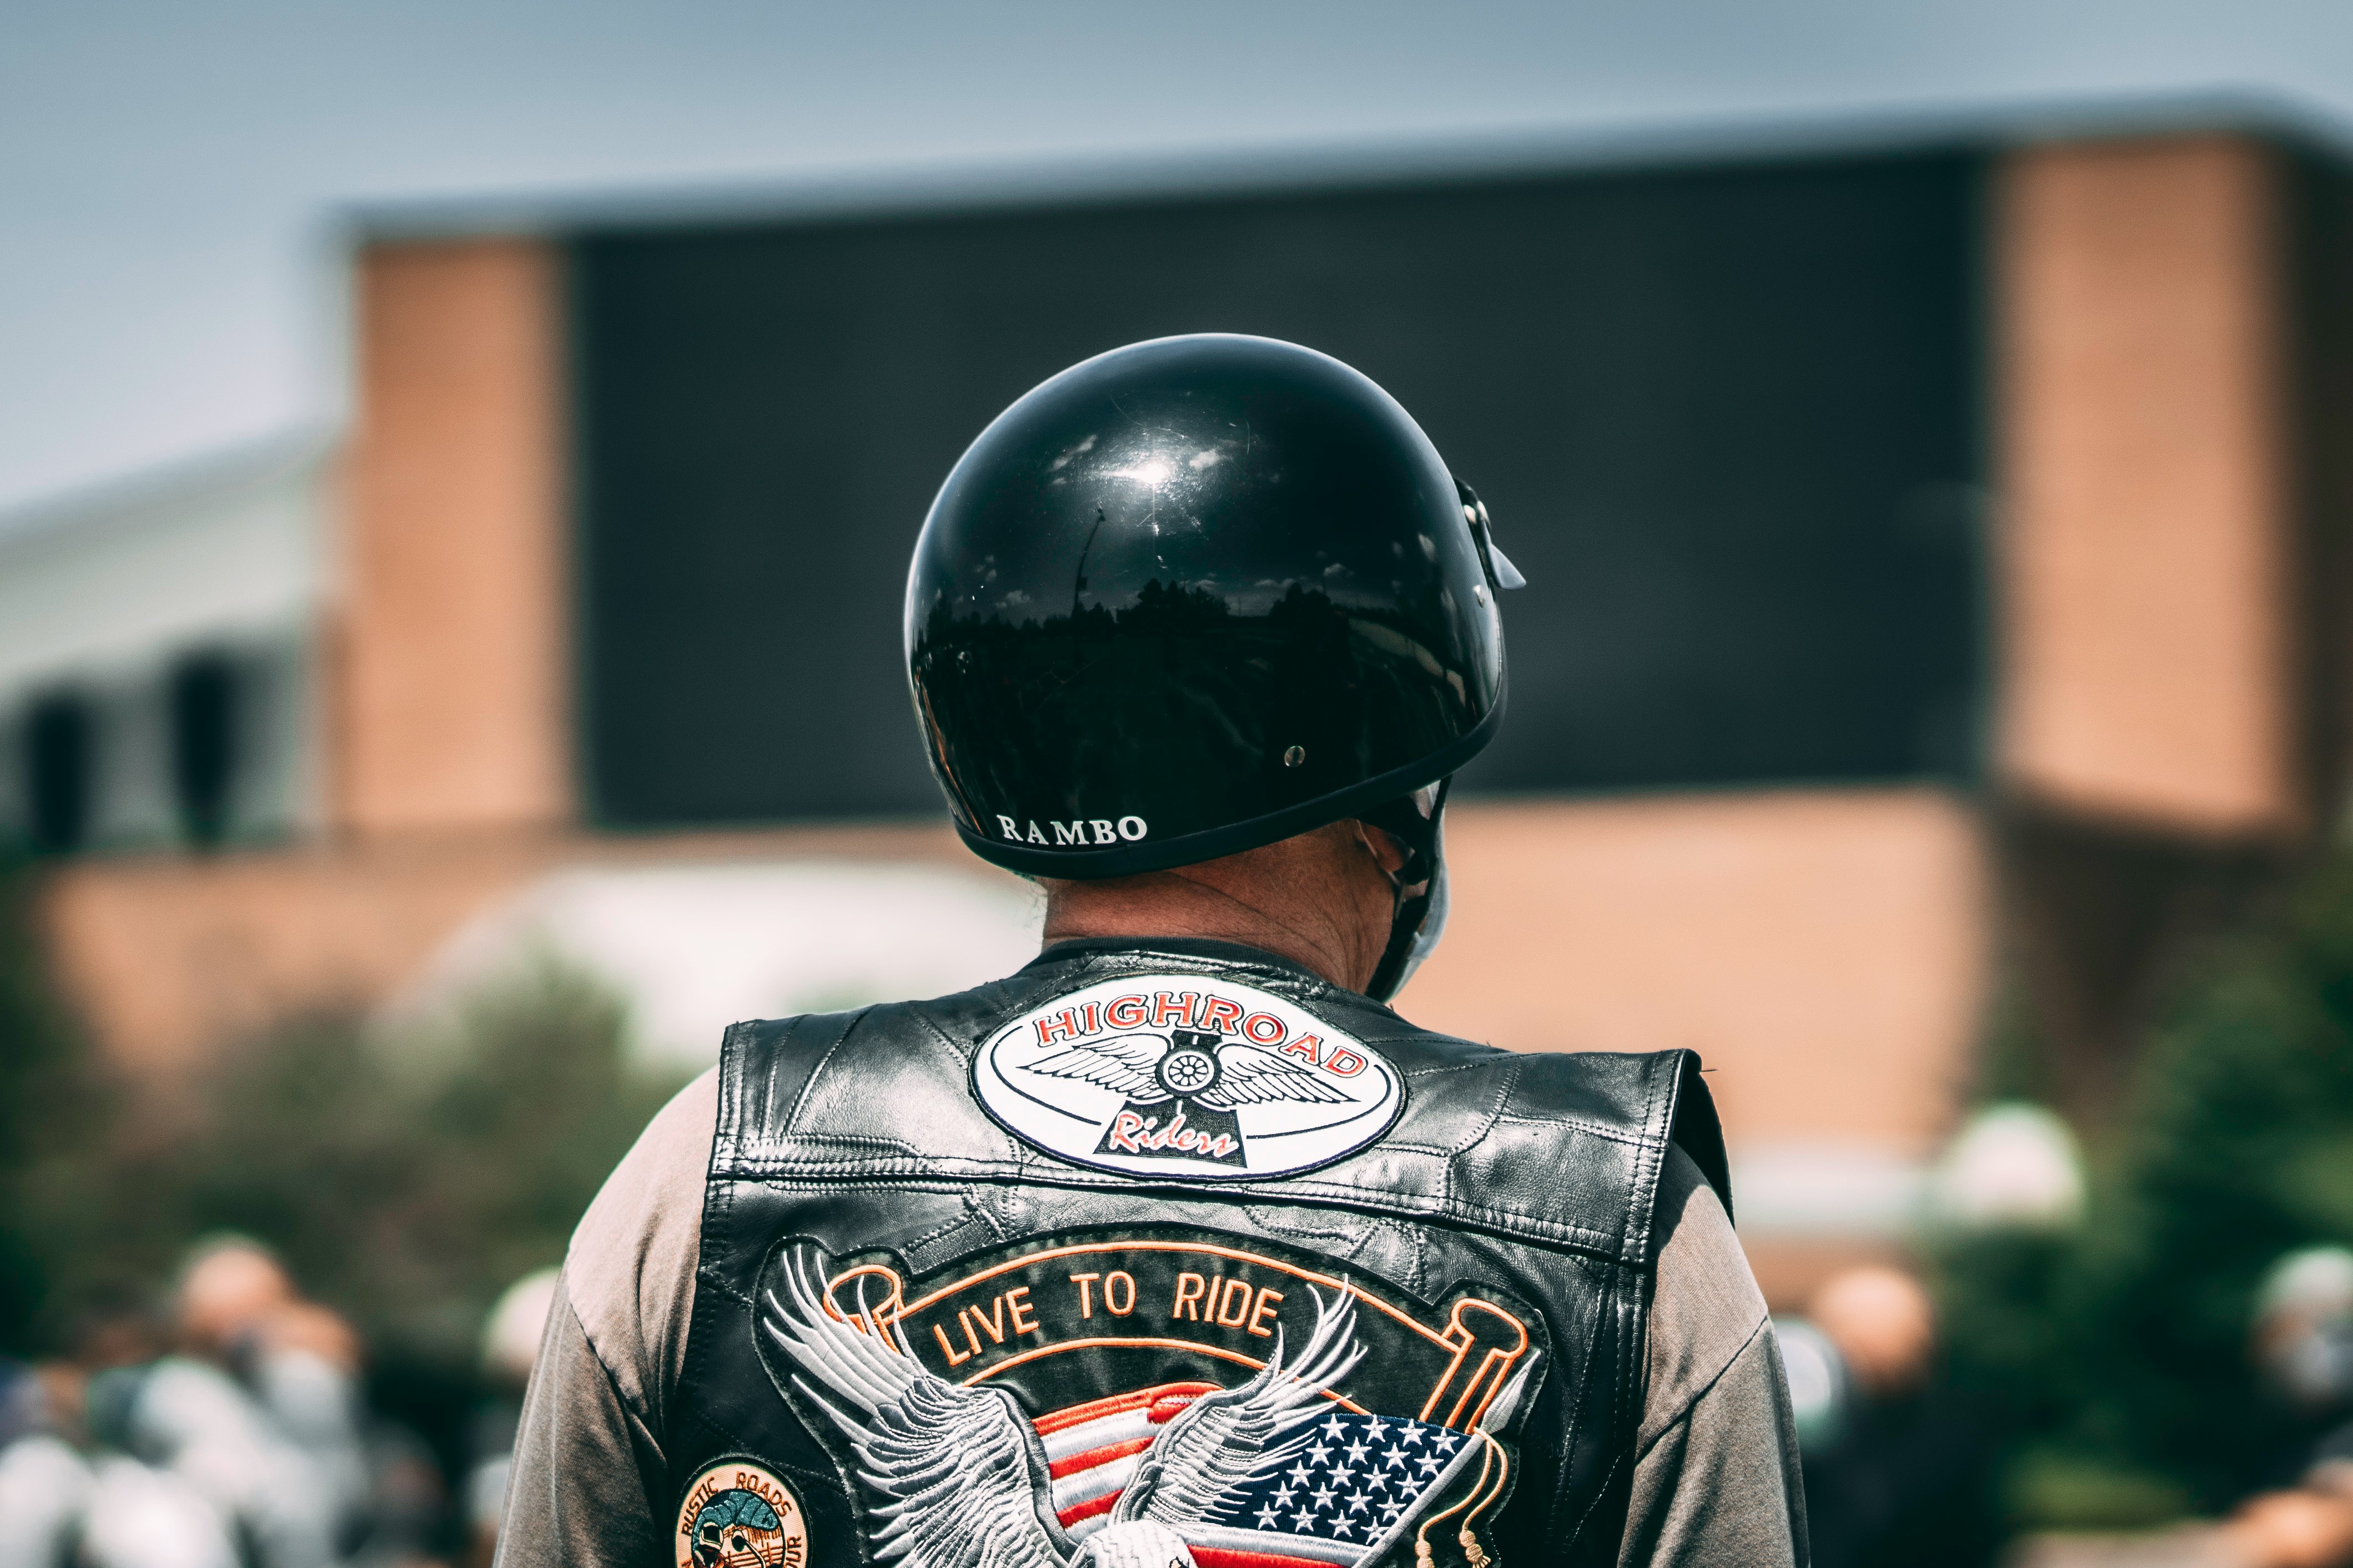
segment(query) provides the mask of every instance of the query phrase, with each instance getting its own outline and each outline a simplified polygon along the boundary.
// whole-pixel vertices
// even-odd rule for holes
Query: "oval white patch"
[[[1060,996],[1009,1023],[984,1042],[974,1061],[974,1092],[993,1119],[1033,1146],[1075,1164],[1134,1175],[1209,1181],[1263,1178],[1296,1173],[1341,1158],[1382,1137],[1403,1109],[1402,1079],[1378,1052],[1287,1001],[1256,988],[1198,975],[1142,975],[1111,981]]]

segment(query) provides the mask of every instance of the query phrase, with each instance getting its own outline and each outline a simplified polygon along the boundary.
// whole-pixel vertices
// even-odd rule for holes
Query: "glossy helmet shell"
[[[1505,664],[1484,518],[1410,416],[1370,379],[1327,355],[1272,339],[1210,333],[1144,342],[1080,363],[1017,400],[981,434],[948,476],[923,525],[910,574],[904,628],[913,694],[934,767],[965,841],[981,857],[1025,874],[1089,879],[1166,868],[1253,848],[1363,812],[1453,773],[1488,741],[1502,711]]]

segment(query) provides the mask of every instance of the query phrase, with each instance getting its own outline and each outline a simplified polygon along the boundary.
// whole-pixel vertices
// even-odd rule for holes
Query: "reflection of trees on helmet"
[[[1482,746],[1501,711],[1504,651],[1493,590],[1501,584],[1483,521],[1411,417],[1372,382],[1327,356],[1271,340],[1211,334],[1138,344],[1085,362],[1023,396],[976,440],[944,484],[916,549],[907,598],[910,674],[936,771],[971,847],[1015,870],[1073,878],[1121,875],[1230,854],[1364,812],[1449,774]],[[1093,828],[1131,816],[1150,825],[1143,838]]]
[[[944,735],[987,735],[986,746],[943,743],[971,794],[1015,805],[1016,820],[1086,818],[1091,800],[1175,830],[1189,821],[1228,825],[1306,803],[1450,745],[1479,721],[1463,673],[1443,668],[1394,613],[1345,610],[1326,595],[1293,584],[1260,616],[1235,616],[1212,595],[1148,581],[1131,607],[1023,620],[959,618],[939,605],[924,628],[925,672],[952,658],[992,672],[987,683],[932,682],[932,723]],[[1066,752],[1070,791],[1039,805],[1031,786],[1038,758]],[[1171,754],[1170,735],[1195,735],[1192,763]],[[1219,765],[1236,749],[1254,752],[1247,767]]]
[[[771,1504],[749,1490],[731,1489],[712,1500],[697,1515],[692,1533],[692,1552],[697,1568],[778,1568],[783,1563],[785,1539],[781,1521]]]

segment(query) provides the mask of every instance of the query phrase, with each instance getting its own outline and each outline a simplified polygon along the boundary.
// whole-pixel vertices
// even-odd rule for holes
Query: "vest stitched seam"
[[[1648,1137],[1638,1155],[1640,1163],[1637,1190],[1647,1195],[1639,1211],[1629,1215],[1627,1246],[1639,1264],[1650,1261],[1656,1220],[1657,1194],[1663,1169],[1666,1149],[1671,1145],[1676,1110],[1679,1104],[1685,1053],[1676,1052],[1653,1060],[1649,1070],[1654,1085],[1652,1092],[1654,1110],[1644,1124],[1653,1131],[1654,1142]],[[1657,1086],[1663,1076],[1663,1091]]]
[[[1525,1058],[1512,1061],[1495,1089],[1493,1102],[1482,1120],[1451,1147],[1385,1138],[1377,1147],[1383,1149],[1408,1149],[1441,1156],[1450,1162],[1449,1183],[1451,1187],[1451,1163],[1485,1140],[1498,1123],[1524,1069]]]
[[[1398,1069],[1400,1076],[1410,1081],[1492,1068],[1509,1058],[1499,1052],[1493,1057],[1467,1061]],[[1400,1041],[1392,1040],[1385,1043],[1397,1044]]]
[[[801,1132],[793,1135],[796,1142],[849,1148],[879,1148],[892,1150],[912,1158],[921,1159],[925,1152],[920,1147],[906,1141],[887,1136],[854,1133]]]
[[[1575,1531],[1569,1537],[1567,1544],[1573,1551],[1593,1520],[1594,1514],[1609,1498],[1618,1472],[1627,1460],[1626,1450],[1622,1446],[1605,1472]]]
[[[906,1246],[910,1251],[926,1247],[970,1223],[968,1215],[959,1215],[944,1222],[934,1229],[909,1241]],[[956,1195],[952,1194],[943,1194],[939,1195]]]
[[[1570,1439],[1568,1449],[1562,1457],[1546,1520],[1546,1534],[1554,1541],[1562,1540],[1560,1512],[1575,1480],[1575,1438],[1580,1419],[1588,1406],[1595,1382],[1601,1370],[1598,1364],[1603,1323],[1610,1319],[1609,1298],[1615,1294],[1615,1280],[1607,1280],[1598,1287],[1604,1298],[1599,1309],[1591,1313],[1574,1398],[1565,1383],[1562,1391],[1564,1399],[1563,1426]],[[1617,1381],[1613,1368],[1610,1381]]]
[[[1498,1116],[1497,1124],[1545,1127],[1564,1127],[1585,1135],[1630,1147],[1646,1148],[1652,1141],[1644,1135],[1625,1133],[1570,1118],[1549,1118],[1505,1111]]]
[[[1274,1205],[1241,1205],[1243,1212],[1262,1230],[1271,1235],[1348,1245],[1352,1250],[1362,1246],[1367,1233],[1381,1222],[1356,1232],[1317,1229],[1289,1226],[1280,1219],[1264,1216],[1260,1211]]]
[[[873,1008],[868,1007],[847,1015],[840,1032],[833,1043],[826,1048],[810,1069],[803,1084],[799,1097],[781,1123],[786,1136],[823,1136],[803,1132],[798,1124],[807,1110],[810,1097],[831,1059],[848,1041],[856,1026]],[[774,1053],[770,1058],[772,1064],[776,1063],[781,1053]],[[794,1020],[796,1025],[805,1021],[807,1015]]]
[[[1448,1215],[1476,1222],[1508,1234],[1518,1226],[1554,1239],[1589,1238],[1593,1246],[1616,1257],[1616,1239],[1607,1233],[1568,1221],[1552,1220],[1528,1212],[1474,1205],[1451,1197],[1434,1199],[1429,1209],[1404,1209],[1374,1201],[1379,1196],[1358,1188],[1324,1186],[1301,1191],[1300,1198],[1390,1217],[1417,1220]],[[736,1180],[797,1182],[813,1185],[830,1175],[850,1184],[877,1188],[903,1187],[937,1177],[937,1167],[892,1168],[889,1163],[805,1162],[793,1167],[738,1172]],[[1233,1199],[1258,1195],[1222,1187],[1188,1187],[1174,1192],[1156,1186],[1117,1187],[1106,1183],[1032,1177],[1034,1184],[1096,1193],[1129,1192],[1166,1196],[1181,1194]],[[995,1168],[970,1173],[968,1179],[1015,1183],[1020,1179]]]
[[[1356,1187],[1326,1185],[1294,1190],[1299,1198],[1405,1222],[1453,1216],[1511,1237],[1577,1247],[1623,1262],[1621,1239],[1589,1227],[1520,1211],[1472,1205],[1450,1196],[1436,1199],[1432,1208],[1405,1210],[1371,1201],[1378,1195]],[[826,1184],[879,1189],[903,1188],[944,1179],[938,1165],[896,1170],[892,1162],[828,1162],[814,1160],[741,1167],[723,1180],[798,1184],[821,1190]],[[1130,1193],[1172,1196],[1166,1189],[1137,1184],[1132,1186],[1054,1175],[1020,1176],[997,1166],[969,1172],[964,1179],[1030,1184],[1092,1193]],[[1266,1194],[1203,1185],[1180,1189],[1183,1195],[1266,1200]]]

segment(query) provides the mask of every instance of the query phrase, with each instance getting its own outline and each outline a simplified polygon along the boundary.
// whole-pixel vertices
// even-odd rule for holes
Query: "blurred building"
[[[18,515],[0,525],[0,824],[44,848],[154,848],[284,837],[319,825],[313,681],[326,581],[328,446],[317,438],[279,442]]]
[[[1450,942],[1401,1002],[1418,1021],[1516,1047],[1702,1050],[1738,1154],[1743,1225],[1777,1296],[1898,1234],[1966,1091],[1996,974],[2022,972],[2071,1106],[2094,1113],[2171,944],[2284,866],[2337,816],[2345,761],[2345,534],[2352,502],[2353,186],[2338,163],[2283,136],[2237,126],[2045,141],[1983,137],[1600,167],[1537,160],[1093,187],[366,216],[352,252],[357,414],[339,447],[272,455],[0,529],[0,679],[15,819],[62,852],[47,906],[64,974],[113,1049],[161,1068],[291,1007],[398,997],[549,901],[664,888],[654,921],[689,961],[765,925],[784,936],[727,961],[751,973],[826,933],[846,954],[887,944],[896,910],[963,896],[972,919],[936,932],[943,986],[1018,949],[1019,891],[956,848],[926,773],[898,660],[904,561],[934,488],[987,419],[1044,374],[1124,341],[1203,329],[1268,332],[1335,353],[1394,391],[1483,497],[1532,586],[1510,602],[1511,721],[1463,780],[1450,834],[1458,899]],[[776,1006],[907,978],[841,973],[773,991]],[[887,870],[846,924],[837,879]]]

